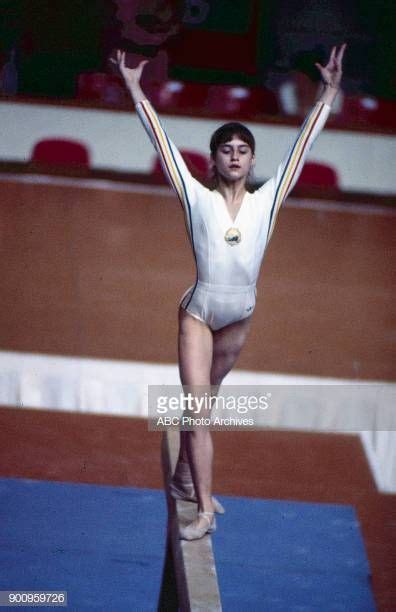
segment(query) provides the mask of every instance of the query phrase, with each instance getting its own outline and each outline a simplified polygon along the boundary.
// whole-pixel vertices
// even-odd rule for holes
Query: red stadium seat
[[[160,111],[172,111],[176,110],[197,112],[201,112],[205,105],[208,90],[206,85],[198,83],[185,82],[174,80],[170,80],[164,82],[153,88],[150,92],[149,97],[156,109]]]
[[[374,127],[383,127],[395,129],[396,125],[396,106],[395,102],[382,99],[371,96],[345,96],[339,119],[344,123],[349,123],[353,125],[358,125]]]
[[[381,127],[389,128],[395,131],[396,127],[396,102],[392,100],[387,100],[378,98],[378,106],[376,112],[375,120],[377,125]]]
[[[191,173],[197,180],[206,181],[209,177],[210,167],[208,158],[204,155],[195,151],[181,149],[180,152],[185,162]],[[160,160],[156,156],[151,172],[151,176],[156,182],[167,183],[167,180],[163,171]]]
[[[78,141],[61,139],[45,139],[36,143],[32,151],[31,160],[34,162],[45,164],[66,166],[71,165],[89,167],[89,153],[87,147],[82,143]]]
[[[116,105],[125,102],[128,98],[128,94],[124,85],[122,77],[115,75],[104,73],[82,73],[78,76],[77,83],[77,98],[87,100],[103,102]]]
[[[374,98],[367,96],[346,96],[341,110],[340,119],[352,123],[361,123],[368,124],[372,123],[374,117],[378,107],[378,101]]]
[[[319,187],[338,188],[338,179],[336,171],[332,167],[325,164],[312,162],[307,162],[304,166],[301,174],[297,183],[297,187],[306,187],[310,186],[315,187]]]
[[[279,113],[279,108],[276,96],[272,91],[264,88],[250,88],[242,86],[226,85],[212,85],[209,89],[207,100],[207,107],[208,111],[225,116],[242,117],[248,117],[263,114],[270,114],[275,115]]]

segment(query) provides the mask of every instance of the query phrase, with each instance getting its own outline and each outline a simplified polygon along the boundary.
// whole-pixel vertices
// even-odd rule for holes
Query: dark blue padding
[[[223,607],[225,611],[314,612],[372,612],[376,610],[370,585],[370,571],[355,511],[351,506],[342,505],[242,498],[221,498],[226,507],[226,514],[218,520],[220,528],[212,537]]]
[[[68,590],[68,610],[78,611],[93,608],[109,611],[154,611],[160,589],[166,534],[166,503],[161,491],[143,489],[9,479],[3,479],[0,485],[0,590],[22,590]]]
[[[166,536],[166,506],[163,492],[158,490],[36,481],[20,479],[2,479],[0,485],[0,590],[68,590],[68,609],[78,611],[93,608],[109,611],[155,611],[160,588]],[[355,513],[351,506],[229,497],[220,497],[226,507],[226,514],[218,518],[219,529],[212,537],[224,611],[313,612],[373,612],[375,608],[369,584],[369,568]]]

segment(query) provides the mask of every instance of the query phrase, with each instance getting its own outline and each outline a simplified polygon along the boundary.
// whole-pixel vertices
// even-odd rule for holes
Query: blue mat
[[[220,529],[212,536],[222,602],[225,611],[312,612],[374,612],[376,608],[370,586],[370,571],[355,511],[352,506],[242,498],[231,498],[224,501],[227,511],[218,521]]]
[[[78,611],[92,608],[109,611],[152,611],[156,609],[161,581],[166,532],[166,505],[163,493],[157,490],[35,481],[20,479],[2,479],[0,483],[0,590],[68,590],[68,609]],[[313,612],[373,612],[375,608],[369,584],[369,569],[354,509],[349,506],[222,497],[227,509],[226,514],[218,519],[219,529],[212,537],[224,611]]]
[[[0,481],[0,590],[60,590],[68,592],[68,610],[78,611],[92,608],[109,611],[154,611],[159,596],[166,535],[166,505],[164,495],[155,490],[7,479]]]

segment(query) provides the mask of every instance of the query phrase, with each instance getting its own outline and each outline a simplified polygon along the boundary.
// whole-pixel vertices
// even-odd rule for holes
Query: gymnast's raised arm
[[[338,51],[333,46],[327,66],[322,66],[317,63],[315,64],[320,72],[324,87],[323,92],[304,122],[294,143],[278,167],[275,175],[259,189],[270,193],[272,203],[267,241],[271,237],[280,207],[296,183],[300,175],[307,156],[314,142],[323,128],[330,112],[331,106],[338,92],[342,76],[342,58],[347,44],[343,44]]]
[[[135,68],[128,68],[125,64],[125,52],[117,50],[117,63],[126,85],[135,104],[136,111],[150,139],[160,158],[163,169],[171,186],[172,186],[186,210],[195,204],[198,191],[205,188],[191,174],[177,148],[167,135],[157,114],[142,90],[140,84],[141,77],[144,67],[148,60],[144,60]]]

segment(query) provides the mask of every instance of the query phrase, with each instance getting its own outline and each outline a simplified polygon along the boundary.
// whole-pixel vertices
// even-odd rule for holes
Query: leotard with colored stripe
[[[272,235],[280,207],[297,181],[309,151],[325,123],[330,111],[330,106],[320,101],[316,103],[304,122],[294,143],[278,167],[275,175],[252,193],[246,191],[236,218],[232,221],[223,196],[218,191],[206,188],[192,176],[177,148],[169,138],[149,100],[144,100],[136,105],[137,112],[160,158],[165,174],[183,206],[186,226],[196,262],[196,281],[182,297],[181,306],[192,315],[208,324],[213,331],[252,315],[255,304],[256,283],[266,247]]]

